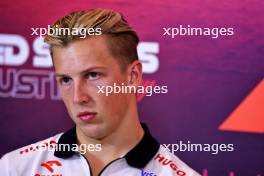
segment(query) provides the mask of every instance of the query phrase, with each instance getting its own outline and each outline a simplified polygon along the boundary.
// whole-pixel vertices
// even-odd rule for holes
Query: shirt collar
[[[127,153],[124,157],[129,165],[133,167],[140,168],[144,168],[147,164],[155,155],[158,152],[160,145],[157,141],[150,133],[146,124],[142,123],[141,124],[144,130],[144,135],[140,142],[131,150]],[[76,126],[67,131],[59,138],[58,143],[60,145],[67,144],[71,147],[77,143],[76,132]],[[72,157],[76,152],[71,150],[67,151],[68,150],[62,151],[56,150],[54,153],[55,156],[60,158],[64,158],[64,159]]]

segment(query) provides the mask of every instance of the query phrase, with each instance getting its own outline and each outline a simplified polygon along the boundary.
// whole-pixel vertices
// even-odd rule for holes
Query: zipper
[[[90,176],[93,176],[92,170],[88,160],[86,159],[84,155],[81,154],[81,158],[82,156],[86,161],[89,168],[90,174]]]
[[[123,157],[119,158],[118,158],[110,162],[105,166],[103,168],[99,173],[98,176],[102,175],[103,173],[107,168],[108,167],[116,161],[123,159]],[[81,158],[82,156],[86,161],[90,171],[90,176],[93,176],[92,170],[90,165],[88,159],[86,159],[84,155],[81,154]]]
[[[121,159],[123,158],[118,158],[110,162],[99,172],[98,176],[102,175],[103,173],[103,171],[105,171],[107,167],[108,167],[113,163],[116,161],[120,160]]]

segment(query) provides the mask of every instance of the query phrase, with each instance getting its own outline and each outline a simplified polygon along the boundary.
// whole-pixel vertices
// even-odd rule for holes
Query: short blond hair
[[[79,11],[73,12],[62,17],[55,22],[51,27],[54,28],[69,28],[70,30],[74,28],[85,28],[87,29],[92,28],[96,29],[97,28],[101,28],[101,34],[107,36],[107,45],[112,55],[117,58],[122,68],[126,68],[127,65],[138,59],[137,46],[139,39],[137,34],[120,13],[109,9],[92,9],[85,11]],[[53,47],[58,46],[63,47],[76,40],[81,40],[80,35],[62,35],[46,35],[44,41],[50,45],[51,56],[52,55]],[[85,36],[89,38],[89,35]]]

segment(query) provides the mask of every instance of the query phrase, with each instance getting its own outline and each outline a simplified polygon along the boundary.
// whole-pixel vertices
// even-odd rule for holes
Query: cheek
[[[72,99],[71,95],[71,91],[68,89],[63,88],[59,88],[60,92],[60,93],[62,100],[67,108],[67,110],[70,106],[71,101]]]
[[[63,101],[67,100],[69,96],[69,90],[68,92],[65,88],[61,88],[61,86],[59,89],[61,97],[62,97]]]
[[[124,112],[126,112],[128,107],[128,102],[127,95],[125,94],[112,94],[108,96],[104,96],[101,100],[102,105],[99,106],[106,108],[104,109],[107,109],[107,112],[104,113],[106,113],[110,116],[116,116],[118,115],[123,116]]]

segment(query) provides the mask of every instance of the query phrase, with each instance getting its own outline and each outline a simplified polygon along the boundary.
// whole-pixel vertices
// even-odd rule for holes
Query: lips
[[[78,114],[78,118],[79,118],[84,121],[89,121],[93,119],[93,117],[94,119],[97,113],[93,112],[89,112],[85,111],[87,112],[82,112]]]

